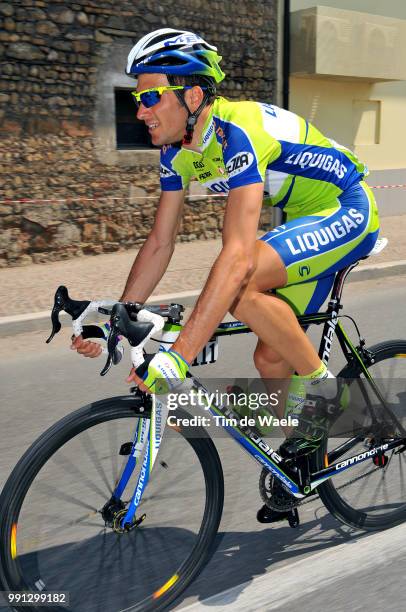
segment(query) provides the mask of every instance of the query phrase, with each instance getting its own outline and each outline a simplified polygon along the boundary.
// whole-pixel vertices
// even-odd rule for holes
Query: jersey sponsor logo
[[[351,233],[352,230],[357,228],[364,220],[364,215],[355,209],[349,209],[348,214],[343,214],[341,220],[337,220],[331,223],[327,226],[314,231],[306,232],[297,236],[293,239],[288,238],[285,242],[294,256],[309,251],[320,252],[320,247],[324,247],[330,243],[340,239]]]
[[[285,230],[286,229],[286,225],[284,223],[283,225],[277,226],[277,227],[272,229],[270,233],[278,233]]]
[[[203,185],[215,193],[228,193],[229,191],[229,186],[226,180],[220,180],[215,178],[207,181]]]
[[[237,154],[230,159],[226,165],[226,169],[228,173],[229,179],[239,174],[244,171],[251,166],[254,161],[254,155],[250,152],[242,152]]]
[[[263,103],[263,106],[265,110],[266,113],[271,116],[276,117],[277,115],[275,108],[272,105]]]
[[[172,176],[176,176],[176,174],[171,170],[161,163],[160,168],[160,177],[163,178],[167,178]]]
[[[223,149],[226,149],[228,145],[224,131],[219,125],[216,129],[216,133],[220,139],[221,140]]]
[[[206,179],[212,176],[211,172],[208,171],[203,173],[198,176],[199,181],[205,180]]]
[[[299,267],[299,274],[301,277],[308,276],[310,273],[310,267],[307,265],[303,265]]]
[[[308,168],[318,168],[334,174],[339,178],[343,178],[348,169],[339,159],[335,159],[333,155],[321,153],[313,153],[309,151],[305,151],[298,154],[292,153],[285,161],[285,163],[291,165],[299,166],[303,169]]]
[[[193,164],[194,168],[197,169],[203,169],[204,167],[204,162],[200,161],[194,161]]]
[[[202,141],[202,145],[203,147],[207,144],[211,137],[214,131],[214,121],[212,121],[208,129],[203,137]]]

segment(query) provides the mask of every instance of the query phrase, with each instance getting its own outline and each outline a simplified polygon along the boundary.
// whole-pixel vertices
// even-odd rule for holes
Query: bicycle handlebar
[[[131,355],[134,366],[138,368],[149,358],[144,356],[143,347],[154,332],[162,330],[166,319],[172,323],[180,323],[184,306],[179,304],[161,305],[145,305],[140,303],[105,301],[72,300],[69,295],[66,286],[59,286],[55,294],[53,308],[51,313],[52,331],[46,342],[49,343],[62,327],[58,316],[62,310],[68,313],[72,318],[73,331],[76,336],[81,334],[84,339],[93,338],[107,339],[107,347],[105,351],[107,355],[106,363],[100,373],[103,377],[113,364],[119,363],[123,354],[123,349],[120,343],[121,337],[125,337],[132,348]],[[81,325],[85,318],[92,312],[98,312],[110,316],[110,326],[108,338],[99,325]]]

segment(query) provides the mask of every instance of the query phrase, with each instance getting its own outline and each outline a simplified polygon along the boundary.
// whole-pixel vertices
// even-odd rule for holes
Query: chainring
[[[272,475],[266,468],[263,468],[260,474],[259,483],[259,489],[261,497],[266,506],[277,511],[283,511],[290,510],[297,506],[301,503],[301,500],[292,496],[279,480]]]

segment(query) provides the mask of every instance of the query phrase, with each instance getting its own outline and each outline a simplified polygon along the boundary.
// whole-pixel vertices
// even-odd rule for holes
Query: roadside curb
[[[359,267],[352,271],[347,281],[352,282],[368,280],[390,276],[394,276],[406,274],[406,260],[401,260],[399,261],[394,261],[373,265],[367,265]]]
[[[37,312],[4,317],[0,317],[0,338],[28,332],[39,331],[51,331],[50,311]],[[360,267],[353,270],[347,280],[347,282],[356,282],[406,274],[406,260],[402,260]],[[193,304],[196,297],[200,294],[200,289],[152,296],[150,303],[165,303],[171,301],[179,301],[183,304],[188,306]],[[70,325],[70,317],[65,313],[61,313],[61,323],[63,327]],[[100,317],[100,320],[105,320],[105,317]]]

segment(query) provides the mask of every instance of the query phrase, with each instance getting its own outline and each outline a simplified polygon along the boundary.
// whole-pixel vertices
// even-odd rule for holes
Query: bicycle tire
[[[402,506],[393,511],[376,515],[372,512],[368,512],[363,509],[357,509],[343,497],[346,492],[347,485],[337,486],[336,476],[321,484],[318,488],[318,492],[322,501],[331,514],[343,523],[349,526],[366,531],[375,531],[387,529],[400,524],[406,520],[406,495]],[[376,344],[367,349],[370,353],[374,363],[367,367],[369,371],[377,365],[399,356],[406,356],[406,340],[394,340]],[[361,374],[361,366],[355,362],[344,367],[338,375],[338,377],[353,379],[359,378]],[[320,470],[322,466],[322,458],[327,451],[328,440],[326,441],[319,455]],[[399,455],[399,462],[405,461],[404,455]],[[345,473],[351,479],[352,469]],[[365,462],[359,465],[363,466],[370,462]],[[349,484],[357,480],[349,480]],[[357,452],[351,451],[352,456]],[[380,468],[375,468],[378,473]],[[363,479],[361,474],[359,480]]]
[[[33,443],[16,465],[8,479],[0,496],[0,588],[5,591],[27,591],[27,584],[21,572],[17,556],[13,559],[12,547],[13,525],[17,525],[20,512],[25,499],[35,478],[53,455],[68,442],[72,440],[82,432],[86,431],[86,436],[91,427],[121,418],[148,418],[137,396],[120,396],[89,404],[64,417],[45,432]],[[180,426],[175,429],[191,446],[198,459],[204,477],[205,497],[203,520],[197,535],[197,540],[190,554],[172,574],[178,576],[177,580],[158,597],[154,593],[128,608],[136,612],[164,609],[176,599],[196,577],[208,561],[215,549],[215,541],[222,513],[224,497],[224,484],[222,467],[215,445],[203,427],[194,427],[192,438],[190,428],[185,429]],[[190,416],[186,411],[178,409],[170,413],[182,418]],[[36,610],[50,610],[49,606],[34,606]],[[53,606],[54,610],[67,610],[62,606]],[[22,606],[16,606],[15,610],[25,610]]]

